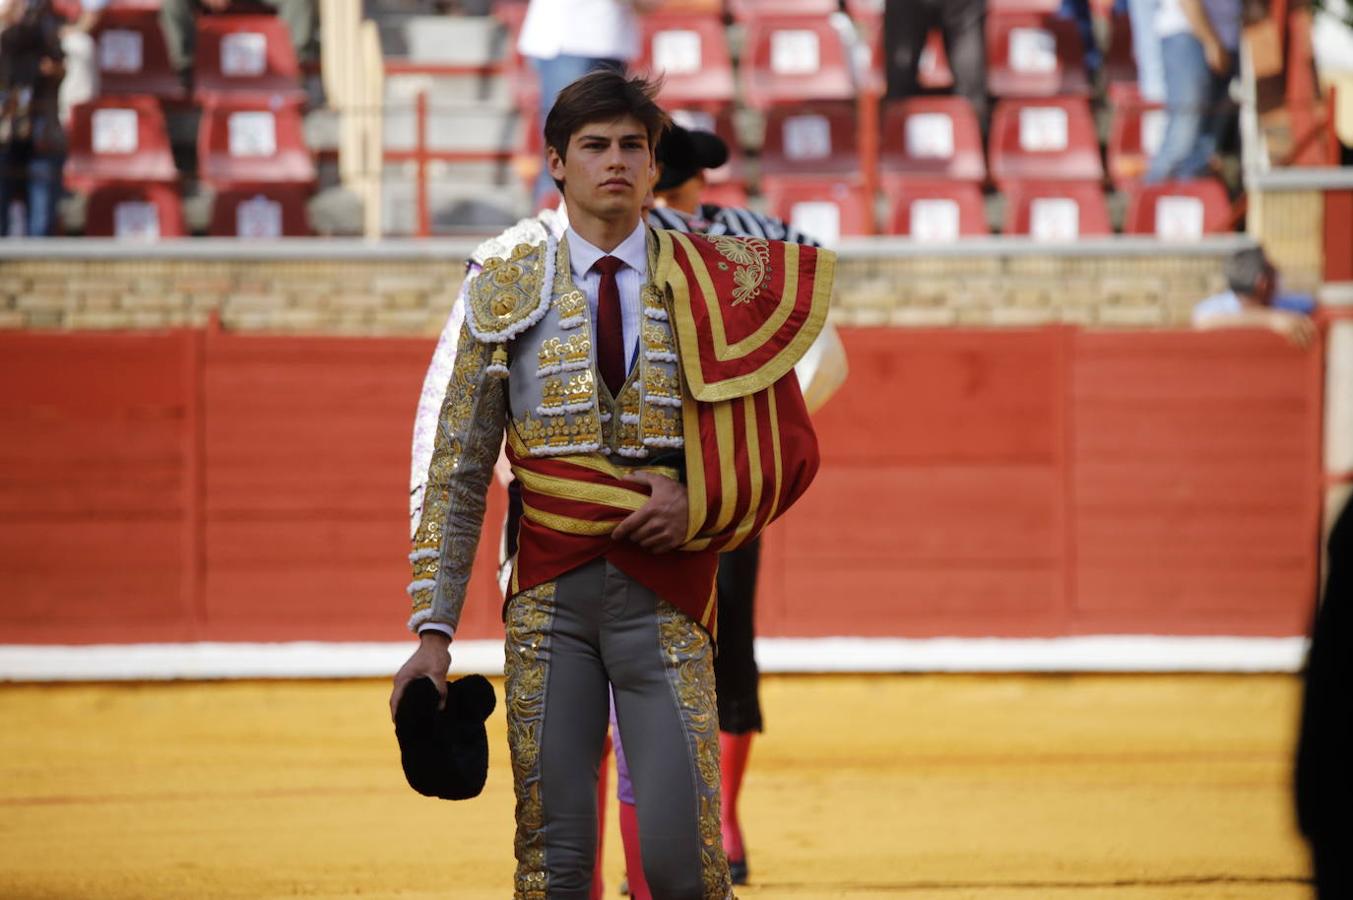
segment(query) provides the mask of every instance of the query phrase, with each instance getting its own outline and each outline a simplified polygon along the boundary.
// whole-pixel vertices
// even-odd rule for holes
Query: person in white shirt
[[[1262,328],[1274,331],[1301,348],[1309,347],[1316,337],[1316,327],[1309,317],[1300,313],[1273,307],[1278,273],[1261,248],[1255,247],[1235,252],[1226,262],[1223,271],[1230,290],[1211,296],[1195,305],[1192,315],[1193,326],[1201,331],[1225,328]]]
[[[1149,183],[1197,178],[1207,174],[1224,123],[1228,88],[1234,75],[1242,21],[1242,0],[1161,0],[1156,13],[1156,30],[1160,36],[1165,77],[1166,125],[1161,144],[1149,167],[1146,179]]]

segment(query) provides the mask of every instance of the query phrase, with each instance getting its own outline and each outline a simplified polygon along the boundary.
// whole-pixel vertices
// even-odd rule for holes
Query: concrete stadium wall
[[[0,329],[106,330],[201,326],[215,313],[228,331],[380,336],[437,334],[458,291],[472,241],[366,243],[358,241],[298,241],[263,244],[202,239],[138,247],[115,241],[65,240],[14,242],[0,246]],[[920,245],[897,238],[842,242],[835,308],[837,321],[849,325],[1020,327],[1058,322],[1115,329],[1186,325],[1192,304],[1221,288],[1221,260],[1247,239],[1233,235],[1174,246],[1147,239],[1118,238],[1055,246],[1016,239],[967,241],[951,246]]]
[[[766,538],[759,615],[764,636],[1301,635],[1314,602],[1318,556],[1323,359],[1265,333],[1118,332],[1051,326],[1007,329],[844,328],[852,377],[818,417],[824,464],[814,489]],[[410,420],[432,343],[428,338],[291,337],[185,329],[117,333],[0,331],[0,644],[219,641],[397,641],[404,637]],[[491,578],[502,499],[494,494],[461,638],[501,635],[498,595]]]

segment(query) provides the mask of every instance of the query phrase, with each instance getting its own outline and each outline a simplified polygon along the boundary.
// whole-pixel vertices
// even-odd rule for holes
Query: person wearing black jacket
[[[1328,539],[1328,570],[1324,594],[1316,614],[1305,676],[1303,705],[1295,769],[1297,821],[1312,850],[1316,895],[1320,900],[1353,897],[1353,841],[1349,841],[1348,818],[1353,807],[1353,498],[1346,503]]]

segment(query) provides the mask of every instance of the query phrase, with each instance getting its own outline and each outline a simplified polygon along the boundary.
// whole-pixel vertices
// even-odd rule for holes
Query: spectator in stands
[[[1161,146],[1149,166],[1146,180],[1151,183],[1194,178],[1208,174],[1221,130],[1228,119],[1225,113],[1228,87],[1234,74],[1242,21],[1242,0],[1160,0],[1155,23],[1161,39],[1166,91],[1166,124]]]
[[[1223,271],[1229,290],[1200,301],[1194,308],[1192,318],[1194,327],[1203,330],[1226,328],[1262,328],[1272,330],[1303,349],[1310,346],[1316,335],[1316,328],[1309,317],[1299,312],[1274,308],[1277,283],[1277,271],[1260,247],[1239,250],[1225,262]]]
[[[884,59],[887,82],[887,97],[893,99],[911,96],[919,92],[918,69],[929,31],[936,26],[941,29],[957,93],[967,98],[972,105],[985,135],[989,119],[989,98],[987,92],[985,30],[986,0],[886,0],[883,19]]]
[[[530,0],[518,40],[518,52],[531,60],[540,80],[540,123],[544,122],[560,90],[594,69],[609,68],[621,71],[640,54],[640,33],[636,14],[657,7],[662,0]],[[537,205],[556,188],[543,168],[534,194]]]
[[[93,34],[110,0],[80,0],[80,13],[77,19],[63,28],[61,34],[61,44],[65,57],[65,75],[59,91],[59,113],[62,124],[69,124],[71,108],[97,97],[99,93],[99,68],[96,58],[96,47]]]
[[[170,62],[187,86],[190,82],[195,56],[196,18],[201,12],[222,13],[229,11],[231,0],[162,0],[159,18]],[[316,0],[260,0],[276,10],[278,16],[288,27],[297,58],[302,66],[314,64],[319,60],[318,9]]]
[[[65,138],[58,115],[57,95],[63,72],[63,58],[59,33],[61,22],[48,0],[0,0],[0,95],[0,236],[10,234],[12,201],[26,193],[26,216],[22,229],[28,236],[48,236],[55,230],[65,151]]]

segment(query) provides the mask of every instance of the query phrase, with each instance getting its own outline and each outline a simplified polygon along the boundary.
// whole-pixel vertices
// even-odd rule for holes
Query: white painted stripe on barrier
[[[760,638],[756,650],[760,670],[766,673],[1079,672],[1296,672],[1302,667],[1309,642],[1301,637],[1269,638],[1137,636],[1080,636],[1042,639],[954,638],[920,639],[868,638]],[[0,681],[85,681],[391,677],[415,646],[412,641],[392,643],[216,643],[61,646],[0,645]],[[454,643],[452,673],[502,674],[504,658],[502,644],[495,640],[465,640]]]

